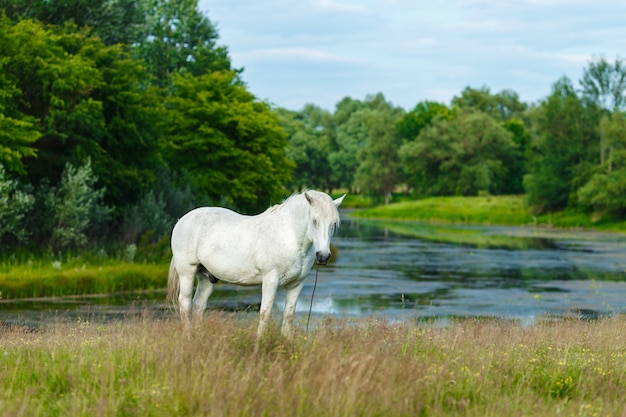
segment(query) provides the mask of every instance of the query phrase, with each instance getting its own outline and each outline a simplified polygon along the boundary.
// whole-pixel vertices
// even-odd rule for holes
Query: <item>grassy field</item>
[[[131,262],[119,260],[85,261],[79,257],[70,260],[56,261],[45,258],[27,261],[14,261],[6,260],[0,263],[0,299],[13,299],[17,298],[93,294],[102,294],[120,291],[152,289],[165,288],[169,264],[163,263],[151,263]]]
[[[467,319],[443,325],[406,323],[397,325],[375,320],[323,320],[307,336],[300,331],[291,342],[281,338],[274,327],[255,354],[255,324],[238,316],[213,314],[185,334],[178,320],[154,320],[147,315],[141,320],[104,324],[81,321],[37,331],[16,327],[0,327],[0,416],[408,416],[624,416],[626,412],[626,317],[609,318],[594,322],[576,320],[544,321],[529,327],[498,320]]]
[[[592,228],[610,231],[626,231],[626,222],[621,221],[615,222],[605,219],[594,221],[589,214],[567,211],[551,213],[533,216],[524,205],[522,196],[484,196],[480,197],[433,197],[364,209],[353,212],[354,217],[402,220],[412,220],[434,222],[503,225],[530,225],[569,228]]]

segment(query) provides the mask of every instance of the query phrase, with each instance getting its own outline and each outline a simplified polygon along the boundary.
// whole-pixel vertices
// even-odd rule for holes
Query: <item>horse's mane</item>
[[[340,222],[340,218],[337,210],[331,199],[331,204],[316,204],[315,208],[320,215],[325,218],[331,219],[331,223],[333,231],[339,227]],[[326,194],[313,190],[306,189],[299,193],[294,193],[290,196],[285,199],[282,203],[274,205],[267,209],[265,213],[269,214],[277,211],[287,206],[296,201],[299,197],[303,196],[305,192],[314,193]]]

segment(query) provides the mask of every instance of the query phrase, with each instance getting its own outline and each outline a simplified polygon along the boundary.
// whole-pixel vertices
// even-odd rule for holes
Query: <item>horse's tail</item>
[[[172,258],[170,265],[169,272],[167,288],[167,292],[166,301],[173,307],[177,308],[179,304],[178,298],[180,283],[179,275],[175,267],[174,258]]]

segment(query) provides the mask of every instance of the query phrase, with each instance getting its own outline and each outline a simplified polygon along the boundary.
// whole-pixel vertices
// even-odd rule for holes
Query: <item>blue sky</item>
[[[380,92],[395,105],[411,110],[419,101],[432,100],[447,104],[467,86],[475,88],[487,86],[493,94],[506,88],[516,91],[522,101],[533,103],[547,97],[554,82],[566,74],[577,85],[584,69],[593,58],[602,55],[611,61],[626,57],[626,0],[441,0],[421,1],[399,0],[199,0],[199,7],[218,28],[221,44],[227,46],[235,68],[244,68],[243,78],[252,94],[277,106],[299,111],[308,102],[333,112],[336,103],[346,96],[358,99]]]

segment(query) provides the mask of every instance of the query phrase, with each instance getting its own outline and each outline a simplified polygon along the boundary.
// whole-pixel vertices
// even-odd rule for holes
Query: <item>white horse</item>
[[[319,264],[326,264],[331,255],[330,248],[330,239],[340,222],[338,207],[346,195],[334,200],[325,193],[310,190],[300,194],[294,194],[281,204],[271,207],[262,213],[254,216],[242,215],[227,209],[218,207],[206,207],[194,209],[183,216],[175,225],[172,233],[171,246],[173,255],[169,271],[168,288],[168,299],[176,304],[176,294],[181,316],[187,322],[192,309],[192,295],[196,274],[199,280],[193,300],[193,316],[201,316],[206,307],[207,301],[213,290],[213,284],[219,280],[240,285],[262,285],[262,295],[258,335],[262,334],[268,322],[278,287],[284,287],[286,291],[284,314],[281,330],[283,335],[290,337],[296,303],[303,286],[304,279],[315,261]]]

